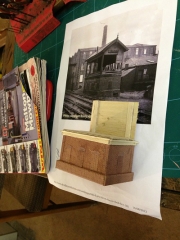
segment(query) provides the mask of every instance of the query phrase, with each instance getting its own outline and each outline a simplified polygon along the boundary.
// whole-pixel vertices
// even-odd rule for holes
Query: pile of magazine
[[[46,61],[36,58],[31,58],[26,63],[19,67],[16,67],[2,78],[3,84],[3,88],[0,92],[0,123],[1,127],[0,134],[0,173],[44,173],[48,172],[50,163],[50,153],[46,113]]]

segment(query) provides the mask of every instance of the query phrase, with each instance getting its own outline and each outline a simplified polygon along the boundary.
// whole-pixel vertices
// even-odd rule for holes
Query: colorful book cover
[[[18,67],[17,67],[7,74],[2,78],[3,82],[4,91],[3,94],[3,110],[1,113],[3,121],[2,128],[2,137],[3,145],[12,144],[22,141],[21,136],[20,130],[19,111],[17,92],[16,88],[19,84],[19,74]]]
[[[2,144],[0,145],[7,145],[8,143],[8,123],[7,114],[6,99],[6,93],[3,91],[1,91],[0,95],[1,93],[1,132],[2,138],[1,142]]]
[[[26,91],[28,86],[27,85],[25,91],[25,79],[23,83],[22,82],[19,73],[19,68],[17,67],[9,73],[3,77],[3,85],[4,89],[0,93],[0,173],[45,173],[44,157],[41,136],[40,123],[39,119],[37,106],[33,102],[30,96]]]
[[[29,96],[26,92],[20,79],[18,66],[9,73],[3,77],[3,82],[4,90],[0,95],[1,114],[2,120],[1,118],[2,140],[2,145],[13,144],[20,142],[35,140],[41,138],[40,128],[39,123],[39,119],[37,107],[34,104]]]
[[[19,110],[20,126],[20,130],[22,137],[22,141],[25,142],[23,141],[35,140],[41,138],[41,134],[40,129],[38,111],[36,105],[34,104],[29,96],[26,92],[21,82],[20,83],[17,87],[18,102]]]
[[[42,145],[41,139],[37,140],[19,143],[3,146],[0,147],[0,173],[33,173],[31,172],[38,173],[45,173],[44,160]]]

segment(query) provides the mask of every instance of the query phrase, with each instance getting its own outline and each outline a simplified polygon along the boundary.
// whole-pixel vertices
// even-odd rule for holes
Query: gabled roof
[[[134,70],[136,69],[134,68],[129,68],[131,69],[123,70],[122,71],[122,77],[124,77]]]
[[[111,46],[115,43],[118,43],[123,48],[124,52],[129,50],[128,49],[117,37],[116,39],[115,39],[107,44],[103,47],[96,48],[98,49],[98,52],[96,52],[93,54],[87,59],[86,60],[86,61],[91,60],[97,58],[97,57],[102,55],[103,51],[104,52]]]
[[[131,58],[126,60],[123,65],[123,69],[127,63],[130,66],[128,67],[132,67],[144,65],[149,65],[156,64],[157,62],[158,56],[156,55],[152,56],[144,56],[135,58]]]
[[[145,44],[135,43],[137,44],[129,45],[125,45],[128,47],[144,47],[153,46],[157,46],[154,44]]]

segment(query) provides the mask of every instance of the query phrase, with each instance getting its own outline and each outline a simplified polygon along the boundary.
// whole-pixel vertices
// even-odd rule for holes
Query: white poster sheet
[[[57,87],[57,93],[51,147],[51,168],[48,174],[49,182],[59,188],[84,197],[101,202],[123,208],[137,213],[151,216],[161,219],[160,206],[161,186],[165,122],[170,70],[176,15],[177,1],[165,0],[135,0],[112,5],[112,6],[78,19],[66,25],[66,30],[63,50]],[[135,70],[138,63],[146,60],[147,67],[137,74],[137,81],[145,81],[150,78],[154,85],[142,85],[143,87],[135,89],[133,95],[136,101],[140,101],[140,105],[146,105],[142,99],[148,99],[148,109],[144,109],[143,115],[137,124],[135,140],[139,142],[135,149],[133,165],[134,178],[132,182],[121,183],[108,186],[103,186],[61,170],[56,169],[56,161],[60,159],[62,136],[61,132],[63,129],[82,130],[88,131],[90,127],[90,120],[77,117],[66,118],[70,113],[65,112],[65,96],[68,91],[76,93],[83,92],[89,88],[85,84],[84,75],[77,78],[76,81],[68,85],[68,70],[72,62],[78,55],[78,51],[83,53],[83,49],[88,50],[90,54],[95,54],[103,48],[103,44],[109,45],[116,38],[129,49],[134,49],[134,56],[126,56],[127,66],[131,66],[133,60]],[[130,100],[128,93],[133,91],[126,89],[119,94],[128,100]],[[149,64],[156,64],[156,72],[152,72],[148,75]],[[118,64],[114,65],[107,60],[106,65],[106,69],[111,70],[110,67],[118,68]],[[126,62],[121,64],[122,69],[122,76],[127,76],[127,69],[125,69]],[[104,26],[107,26],[105,44],[102,39]],[[148,111],[149,116],[147,121],[144,113]],[[150,96],[144,94],[149,94],[149,88],[151,89]],[[103,100],[110,99],[107,95]],[[84,66],[79,66],[82,71]],[[91,93],[86,91],[87,96]],[[113,96],[118,98],[117,93]],[[140,56],[138,60],[136,55]]]

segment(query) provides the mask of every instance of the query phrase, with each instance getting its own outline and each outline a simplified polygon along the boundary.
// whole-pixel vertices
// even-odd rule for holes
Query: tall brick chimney
[[[104,27],[102,41],[102,46],[103,48],[106,44],[107,36],[107,25],[104,26]]]

